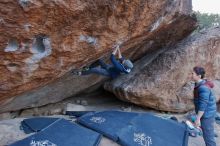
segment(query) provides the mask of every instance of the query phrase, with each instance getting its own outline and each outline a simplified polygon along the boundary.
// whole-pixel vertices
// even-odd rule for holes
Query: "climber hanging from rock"
[[[96,67],[87,67],[82,69],[82,71],[77,71],[73,70],[72,73],[75,75],[82,75],[97,74],[107,76],[113,78],[115,78],[121,74],[125,73],[126,74],[130,73],[132,68],[133,68],[133,63],[128,59],[126,59],[123,57],[122,56],[119,46],[117,46],[112,53],[110,59],[112,64],[107,64],[103,62],[104,61],[100,59],[97,61],[100,66]],[[116,55],[118,52],[118,59],[116,59]]]

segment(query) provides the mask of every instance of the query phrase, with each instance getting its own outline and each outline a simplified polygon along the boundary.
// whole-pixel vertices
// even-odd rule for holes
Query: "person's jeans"
[[[82,75],[86,75],[94,73],[97,74],[106,76],[111,77],[111,75],[109,71],[109,70],[112,66],[108,64],[105,64],[102,60],[98,60],[98,62],[101,67],[102,68],[98,67],[95,67],[90,69],[86,71],[84,71],[83,70]]]
[[[214,126],[215,118],[213,117],[209,118],[202,118],[201,121],[201,127],[203,131],[203,136],[206,146],[216,146],[215,137],[214,130]]]

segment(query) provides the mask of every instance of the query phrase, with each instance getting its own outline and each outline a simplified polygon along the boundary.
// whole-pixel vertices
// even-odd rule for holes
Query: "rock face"
[[[167,111],[182,112],[187,111],[193,108],[192,95],[193,85],[189,81],[189,74],[191,73],[194,66],[203,66],[206,70],[207,78],[214,81],[215,86],[214,90],[218,101],[220,98],[219,90],[220,78],[220,72],[219,68],[220,64],[220,28],[218,27],[209,30],[198,33],[194,35],[190,36],[171,48],[167,49],[164,53],[162,50],[151,55],[150,54],[139,61],[135,65],[135,71],[128,75],[123,76],[111,82],[105,84],[105,89],[114,93],[118,97],[123,100],[147,107],[150,107],[159,110]]]
[[[170,45],[180,40],[189,34],[196,27],[196,20],[189,15],[191,11],[191,0],[156,0],[158,1],[150,0],[146,1],[140,0],[127,1],[109,0],[76,0],[72,1],[64,0],[52,0],[48,1],[44,0],[1,0],[0,3],[0,89],[0,112],[8,111],[37,106],[59,101],[63,99],[76,94],[100,82],[103,79],[90,77],[78,79],[70,76],[67,71],[87,65],[101,57],[109,55],[113,47],[120,44],[122,45],[122,51],[126,56],[136,60],[148,53],[158,49],[163,46]]]

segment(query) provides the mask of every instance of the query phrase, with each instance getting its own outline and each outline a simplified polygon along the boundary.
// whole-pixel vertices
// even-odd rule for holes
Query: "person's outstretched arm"
[[[117,47],[118,51],[118,57],[121,63],[126,59],[122,56],[119,46]]]
[[[122,56],[119,46],[117,47],[118,51],[118,58],[121,59],[122,57]]]
[[[118,51],[118,47],[117,47],[113,50],[112,54],[115,55],[116,55],[117,51]]]
[[[117,46],[113,51],[111,55],[110,59],[115,68],[116,68],[122,72],[123,72],[123,68],[120,62],[118,62],[120,61],[116,59],[116,54],[118,50],[119,52],[119,46]]]

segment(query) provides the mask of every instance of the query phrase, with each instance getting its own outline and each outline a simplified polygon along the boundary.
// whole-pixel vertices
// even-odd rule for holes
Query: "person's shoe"
[[[83,73],[81,71],[73,70],[70,72],[74,75],[79,75],[79,76]]]

